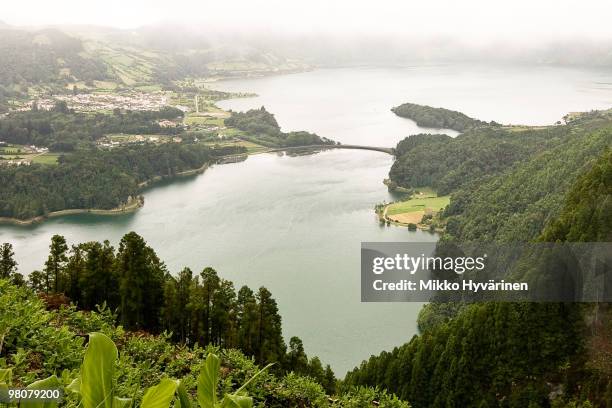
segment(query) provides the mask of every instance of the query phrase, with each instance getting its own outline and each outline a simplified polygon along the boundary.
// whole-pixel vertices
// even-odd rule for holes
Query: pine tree
[[[29,274],[28,279],[28,286],[36,292],[41,292],[45,291],[46,287],[45,282],[45,274],[39,270],[35,270]]]
[[[54,293],[58,293],[62,289],[62,275],[64,271],[64,268],[68,260],[66,253],[67,253],[68,249],[65,238],[59,235],[54,235],[51,240],[49,257],[45,263],[44,274],[45,272],[45,290],[47,294],[51,291]]]
[[[234,347],[236,332],[236,293],[232,282],[224,279],[219,280],[218,289],[214,292],[212,300],[211,319],[211,339],[213,344],[220,345],[227,347]]]
[[[257,326],[258,332],[256,353],[256,360],[261,364],[273,362],[277,362],[281,364],[287,350],[282,337],[281,318],[279,314],[276,301],[272,298],[271,294],[265,287],[261,287],[257,293],[258,307],[258,321]]]
[[[164,285],[163,295],[164,299],[161,315],[162,319],[162,326],[165,331],[172,333],[173,339],[179,341],[183,341],[181,338],[181,329],[179,319],[179,309],[177,303],[178,299],[177,294],[177,281],[175,277],[169,276]]]
[[[3,243],[0,249],[0,278],[8,279],[12,277],[16,273],[17,269],[17,263],[14,258],[14,253],[12,244],[8,243]]]
[[[193,272],[188,268],[184,268],[179,274],[176,283],[176,302],[177,313],[175,317],[179,326],[178,331],[179,340],[182,342],[186,342],[187,336],[190,330],[191,315],[189,307],[190,305],[190,291],[193,280]]]
[[[65,274],[68,281],[65,288],[66,294],[70,299],[73,302],[80,307],[82,307],[82,296],[81,281],[83,277],[85,269],[85,260],[83,254],[83,245],[73,245],[69,259],[65,269]]]
[[[82,249],[85,253],[84,268],[80,282],[81,295],[84,308],[89,310],[94,309],[96,305],[106,304],[113,309],[119,306],[119,299],[117,295],[119,288],[118,276],[115,270],[115,256],[114,249],[107,240],[103,244],[96,242],[90,242],[82,245]]]
[[[193,281],[193,272],[188,268],[184,268],[176,277],[168,276],[164,286],[164,304],[162,313],[164,329],[172,332],[174,339],[182,343],[186,343],[191,331],[191,323],[192,317],[190,308],[191,302],[191,289]]]
[[[237,324],[238,348],[242,350],[246,355],[252,356],[256,356],[256,345],[258,337],[257,323],[258,321],[258,308],[256,299],[252,290],[246,286],[243,286],[238,293],[236,309],[237,317]]]
[[[308,364],[308,375],[312,378],[321,383],[325,376],[325,372],[324,371],[323,366],[319,358],[316,356],[311,358]]]
[[[199,275],[193,278],[191,286],[189,290],[189,302],[187,307],[190,314],[190,329],[188,339],[188,343],[191,344],[198,343],[203,344],[202,340],[204,335],[203,332],[204,324],[203,320],[204,312],[204,306],[201,301],[203,297],[203,290],[199,280]]]
[[[130,330],[139,329],[154,331],[159,330],[160,315],[163,299],[163,288],[165,276],[165,268],[151,248],[147,246],[143,238],[134,232],[130,232],[124,236],[120,242],[116,262],[119,278],[119,291],[120,297],[119,308],[120,320],[123,326]]]
[[[212,335],[212,311],[213,307],[212,303],[216,292],[219,288],[220,281],[216,271],[212,268],[206,267],[200,274],[202,282],[201,299],[199,300],[203,303],[202,330],[203,335],[202,340],[203,344],[210,344]]]
[[[302,340],[296,336],[292,336],[289,342],[289,350],[286,361],[288,371],[292,371],[299,374],[307,375],[308,367],[308,358],[305,352]]]
[[[336,388],[336,378],[332,369],[330,365],[328,364],[325,368],[324,377],[322,381],[322,384],[328,395],[335,395],[337,391]]]

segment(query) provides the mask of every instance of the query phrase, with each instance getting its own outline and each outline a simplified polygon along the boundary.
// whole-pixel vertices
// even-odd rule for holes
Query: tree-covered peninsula
[[[396,115],[413,120],[418,126],[423,127],[442,129],[451,129],[461,132],[478,127],[488,125],[498,125],[494,122],[488,123],[480,120],[474,119],[460,112],[446,109],[410,103],[405,103],[391,109]]]
[[[222,122],[224,126],[183,125],[184,112],[174,107],[165,106],[157,110],[132,111],[116,108],[109,112],[79,112],[69,108],[66,102],[59,101],[49,110],[39,109],[34,103],[30,110],[13,112],[0,118],[0,213],[0,218],[22,220],[39,219],[63,210],[120,210],[137,205],[142,186],[150,181],[197,171],[225,156],[244,155],[252,149],[259,151],[268,148],[329,144],[334,142],[307,132],[282,132],[273,115],[263,108],[242,113],[234,112]],[[226,136],[221,132],[232,133],[238,136]]]
[[[157,145],[128,146],[107,151],[93,150],[84,150],[60,156],[58,163],[54,165],[38,164],[15,166],[0,166],[0,217],[12,218],[23,220],[46,216],[57,211],[77,209],[89,209],[106,210],[119,209],[134,202],[141,193],[142,184],[154,179],[172,177],[182,173],[199,169],[208,163],[213,163],[217,157],[245,151],[235,147],[213,148],[197,145],[185,145],[173,143]]]
[[[245,112],[232,112],[231,117],[225,120],[226,125],[242,130],[247,134],[243,138],[265,146],[272,147],[288,147],[313,145],[336,144],[332,140],[304,131],[282,132],[273,114],[267,111],[264,106],[259,109],[252,109]]]

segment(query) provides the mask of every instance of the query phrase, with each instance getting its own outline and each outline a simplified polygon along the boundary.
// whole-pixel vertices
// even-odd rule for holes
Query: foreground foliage
[[[14,387],[23,387],[55,375],[55,386],[64,388],[66,398],[61,406],[77,406],[81,399],[83,406],[94,406],[112,389],[113,400],[117,401],[114,406],[128,404],[123,398],[131,398],[136,406],[149,406],[150,402],[180,399],[180,406],[195,406],[208,407],[209,401],[231,405],[230,400],[238,401],[240,408],[250,397],[254,406],[279,408],[291,406],[316,407],[355,407],[368,406],[374,401],[387,408],[408,408],[407,404],[384,392],[366,388],[352,389],[348,393],[328,398],[322,386],[310,378],[292,373],[280,374],[261,370],[254,361],[237,350],[195,345],[190,347],[173,344],[165,334],[158,336],[126,331],[114,325],[115,317],[106,307],[91,312],[78,311],[72,306],[62,306],[56,310],[46,310],[46,304],[29,289],[16,286],[0,278],[0,308],[7,313],[0,314],[0,373],[11,372],[10,381]],[[0,375],[0,382],[8,383],[9,375]],[[84,347],[86,337],[90,338],[88,346]],[[105,383],[104,391],[99,387]],[[113,401],[105,399],[105,404]]]
[[[163,335],[166,340],[187,346],[210,345],[239,349],[260,364],[275,363],[275,372],[281,374],[292,372],[313,378],[330,394],[335,392],[336,380],[330,365],[324,366],[318,357],[307,358],[301,339],[295,336],[290,339],[288,348],[283,338],[281,318],[276,301],[265,287],[260,287],[256,293],[245,285],[236,293],[233,282],[219,277],[214,268],[205,268],[196,276],[186,267],[176,276],[171,275],[156,253],[138,234],[131,232],[124,236],[117,251],[107,242],[91,242],[74,245],[70,251],[64,236],[52,236],[48,258],[42,271],[33,271],[28,277],[28,285],[38,292],[50,307],[58,308],[71,304],[81,310],[112,310],[117,312],[110,317],[112,322],[119,321],[125,329]],[[17,271],[11,244],[5,243],[0,252],[0,275],[18,285],[25,285],[24,279]]]

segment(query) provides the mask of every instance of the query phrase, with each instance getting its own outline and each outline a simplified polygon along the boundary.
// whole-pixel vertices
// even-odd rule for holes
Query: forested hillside
[[[306,64],[289,59],[270,50],[248,45],[246,38],[240,46],[221,43],[221,38],[211,39],[206,35],[181,26],[143,27],[128,31],[102,27],[67,27],[39,29],[25,29],[5,25],[0,27],[0,84],[12,90],[17,85],[23,92],[31,85],[51,85],[55,91],[61,91],[67,84],[84,83],[91,87],[95,86],[94,81],[106,81],[125,86],[149,84],[167,84],[189,77],[218,76],[238,76],[246,74],[304,70]]]
[[[391,181],[400,186],[407,187],[417,187],[430,186],[437,190],[440,195],[445,195],[460,188],[470,182],[482,178],[492,176],[506,169],[517,161],[531,156],[553,144],[566,133],[568,129],[558,128],[541,131],[529,131],[513,132],[506,129],[487,127],[465,133],[454,138],[444,135],[421,134],[409,137],[401,141],[396,149],[398,159],[394,163],[389,174]]]
[[[572,242],[612,242],[612,151],[609,146],[594,164],[589,171],[582,174],[566,196],[561,212],[553,221],[548,224],[539,239],[545,242],[565,241]]]
[[[182,128],[172,127],[163,128],[157,123],[161,120],[175,120],[183,117],[183,112],[175,108],[167,106],[157,111],[123,111],[119,109],[111,115],[103,112],[94,114],[71,112],[65,104],[57,103],[53,109],[48,111],[35,109],[31,111],[13,112],[0,120],[0,141],[17,144],[42,146],[48,147],[53,151],[71,151],[78,147],[92,147],[93,143],[108,134],[176,134],[181,132]]]
[[[0,213],[0,217],[7,217],[23,219],[46,215],[54,211],[70,209],[112,209],[127,203],[130,197],[134,199],[140,192],[139,184],[156,178],[171,177],[183,171],[197,169],[223,155],[244,152],[244,147],[227,147],[213,148],[196,144],[167,143],[158,145],[129,146],[108,151],[98,150],[84,150],[60,157],[59,163],[53,166],[37,164],[26,166],[0,166]]]
[[[462,190],[472,190],[466,186],[472,183],[476,185],[509,169],[516,164],[533,158],[537,161],[538,155],[558,146],[560,151],[564,149],[559,146],[565,143],[567,149],[580,149],[578,139],[584,136],[592,138],[591,134],[598,129],[608,129],[612,123],[612,111],[594,111],[580,116],[566,125],[553,126],[541,128],[519,127],[484,127],[468,131],[454,138],[444,135],[421,134],[408,137],[401,141],[396,147],[397,159],[389,172],[390,179],[395,185],[410,188],[429,186],[437,190],[439,194],[447,194]]]
[[[252,109],[245,112],[232,112],[232,116],[224,121],[226,125],[234,127],[243,131],[247,134],[244,139],[249,140],[262,145],[272,147],[281,147],[302,146],[320,144],[335,144],[333,141],[305,131],[291,132],[282,132],[273,114],[269,113],[263,106],[259,109]]]
[[[486,240],[493,239],[506,242],[531,240],[536,238],[547,224],[558,215],[568,190],[578,177],[588,171],[596,160],[612,143],[612,126],[600,130],[581,132],[573,132],[555,146],[516,164],[500,176],[474,182],[454,192],[449,206],[445,214],[448,218],[447,233],[457,240]]]
[[[100,59],[85,55],[82,41],[55,29],[49,29],[34,31],[0,28],[0,79],[0,84],[7,86],[19,85],[24,86],[43,83],[65,82],[79,80],[88,81],[109,79],[109,74],[106,66]]]
[[[48,29],[37,31],[29,31],[14,29],[9,26],[0,26],[0,92],[0,113],[7,111],[10,100],[18,100],[27,97],[29,86],[38,85],[45,85],[55,89],[62,89],[67,83],[79,80],[90,81],[108,79],[110,76],[106,66],[100,59],[85,54],[81,41],[55,29]]]
[[[245,390],[258,406],[360,407],[374,405],[390,408],[409,408],[407,404],[383,391],[365,388],[353,388],[342,394],[337,394],[334,373],[316,357],[308,358],[300,339],[292,337],[288,349],[282,337],[281,320],[276,302],[264,286],[256,292],[245,286],[236,292],[233,283],[220,277],[213,268],[205,268],[196,276],[187,267],[175,277],[140,236],[132,232],[124,236],[116,250],[107,241],[75,244],[69,250],[67,241],[59,235],[52,238],[48,259],[43,270],[30,273],[27,285],[17,270],[10,244],[2,245],[0,255],[0,329],[3,338],[0,353],[0,387],[8,382],[14,387],[23,387],[53,375],[61,378],[53,383],[65,390],[65,406],[78,406],[80,395],[91,397],[83,387],[77,394],[71,384],[79,375],[79,366],[85,355],[84,343],[88,333],[99,332],[109,337],[119,348],[120,358],[113,362],[112,349],[98,350],[97,359],[110,359],[108,370],[114,371],[112,395],[133,398],[137,406],[144,402],[144,390],[169,377],[180,379],[188,400],[201,400],[201,394],[195,394],[195,385],[209,355],[213,353],[220,356],[222,368],[215,373],[222,378],[212,391],[222,395],[235,391],[259,370],[256,364],[275,363],[270,369],[257,376]]]
[[[404,345],[371,358],[346,376],[345,386],[364,385],[381,386],[409,401],[416,407],[479,406],[523,407],[612,406],[612,377],[606,348],[612,341],[611,313],[607,305],[514,303],[483,303],[469,305],[430,304],[420,316],[419,326],[423,332]],[[530,241],[608,242],[611,234],[612,170],[612,126],[609,122],[609,111],[587,114],[567,125],[521,134],[504,132],[498,136],[517,149],[521,147],[511,137],[529,144],[528,136],[540,141],[488,174],[484,172],[466,173],[467,180],[461,183],[432,184],[453,193],[445,215],[447,229],[441,240],[463,242],[476,240],[503,242]],[[490,148],[485,135],[468,132],[451,142],[442,136],[421,136],[411,142],[410,138],[398,145],[399,154],[395,168],[402,167],[404,174],[415,175],[427,160],[418,159],[417,151],[424,154],[423,143],[438,143],[443,153],[438,156],[437,173],[440,179],[449,180],[457,162],[446,143],[453,143],[458,153],[471,150],[476,158],[487,157],[478,151]],[[488,165],[475,159],[474,168]],[[482,138],[480,143],[473,143],[476,137]]]

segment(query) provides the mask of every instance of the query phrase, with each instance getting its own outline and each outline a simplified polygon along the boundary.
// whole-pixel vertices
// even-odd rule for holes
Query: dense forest
[[[594,164],[589,171],[582,174],[567,194],[562,209],[557,217],[547,225],[539,239],[544,242],[566,241],[571,242],[612,242],[612,203],[610,199],[612,194],[612,149],[608,148]]]
[[[213,268],[205,268],[196,276],[186,267],[174,277],[143,238],[132,232],[124,236],[115,250],[108,242],[89,242],[68,246],[64,237],[57,235],[52,238],[48,257],[43,270],[30,273],[27,284],[18,272],[11,244],[3,244],[0,253],[0,328],[2,335],[0,385],[6,382],[6,372],[13,386],[24,386],[51,375],[60,375],[65,386],[78,377],[79,364],[84,357],[83,341],[87,333],[102,332],[119,346],[120,358],[110,364],[116,367],[114,394],[129,397],[144,404],[143,390],[160,382],[166,377],[180,378],[186,389],[191,389],[211,354],[220,355],[222,364],[221,381],[215,386],[221,394],[234,391],[258,370],[257,364],[275,363],[270,370],[258,376],[246,390],[256,403],[271,407],[303,406],[320,407],[361,407],[373,404],[390,408],[408,408],[408,404],[385,392],[375,389],[356,387],[337,395],[334,373],[316,357],[308,358],[300,338],[291,337],[288,348],[283,339],[280,313],[271,293],[264,286],[255,291],[245,286],[236,291],[233,282],[221,278]],[[65,406],[78,406],[78,394],[67,393]]]
[[[197,144],[166,143],[159,145],[146,144],[139,146],[127,146],[106,151],[100,150],[81,150],[72,154],[61,156],[58,164],[54,166],[35,164],[28,166],[0,166],[0,183],[3,187],[0,191],[0,217],[9,217],[23,219],[46,215],[51,212],[68,209],[109,209],[120,207],[139,194],[141,183],[158,178],[171,177],[183,171],[198,169],[224,155],[244,152],[244,147],[227,146],[215,148]]]
[[[263,106],[259,109],[254,109],[244,112],[232,112],[232,116],[224,121],[226,125],[242,130],[247,134],[244,139],[269,147],[284,147],[314,145],[333,144],[336,142],[305,131],[291,132],[286,133],[282,132],[273,114],[269,113]]]
[[[488,124],[489,123],[471,118],[463,113],[442,108],[437,108],[429,106],[410,103],[405,103],[391,109],[396,115],[413,120],[418,126],[441,129],[451,129],[461,132]],[[490,125],[498,125],[492,121]]]
[[[582,119],[573,121],[567,125],[540,128],[518,127],[484,127],[468,131],[454,138],[444,135],[421,134],[406,138],[397,145],[396,150],[397,159],[392,166],[389,176],[394,185],[410,188],[429,186],[437,190],[439,194],[447,194],[460,191],[471,191],[470,184],[477,185],[527,160],[533,159],[533,166],[537,166],[538,158],[543,153],[553,156],[553,147],[562,155],[564,150],[582,149],[579,139],[586,137],[591,150],[585,148],[584,155],[595,155],[604,147],[612,118],[612,113],[608,111],[590,113]],[[578,165],[579,160],[571,161],[571,155],[567,155],[565,159],[570,167]],[[595,134],[598,129],[602,129],[601,133]],[[593,138],[593,143],[588,142]]]
[[[181,132],[182,128],[172,127],[162,128],[158,122],[162,120],[175,120],[183,117],[183,112],[175,108],[167,106],[157,111],[124,111],[117,109],[112,114],[100,113],[92,114],[71,112],[64,102],[59,101],[51,111],[38,110],[35,105],[33,111],[13,112],[0,120],[0,140],[14,144],[31,145],[49,147],[51,151],[72,151],[79,147],[91,146],[93,142],[108,134],[175,134]]]
[[[584,407],[612,405],[612,368],[606,350],[612,342],[612,312],[607,304],[509,303],[453,304],[432,302],[420,313],[419,324],[422,333],[403,346],[370,358],[347,375],[343,386],[367,385],[380,386],[411,402],[416,407],[476,406],[481,407]],[[440,239],[442,243],[482,240],[487,242],[546,241],[559,242],[609,242],[612,234],[612,157],[609,150],[612,145],[612,126],[608,112],[593,112],[567,125],[527,132],[493,133],[491,137],[502,137],[509,145],[528,136],[541,141],[507,162],[496,165],[491,173],[466,172],[463,182],[436,184],[453,195],[444,215],[448,227]],[[411,142],[410,138],[399,144],[394,176],[401,165],[405,175],[416,175],[433,155],[421,160],[416,153],[424,143],[441,148],[436,169],[439,179],[451,180],[455,161],[444,143],[453,143],[459,153],[467,146],[473,152],[474,168],[493,166],[494,162],[477,163],[488,156],[479,151],[490,149],[484,133],[471,131],[451,141],[442,136],[423,135]],[[409,187],[411,177],[399,179]]]
[[[463,188],[453,191],[451,202],[446,210],[448,235],[458,240],[485,240],[492,239],[505,242],[533,240],[541,233],[545,226],[558,216],[569,189],[579,176],[588,172],[598,157],[612,145],[612,125],[606,128],[582,130],[576,128],[554,146],[526,160],[518,162],[501,175],[487,178],[477,178]]]

